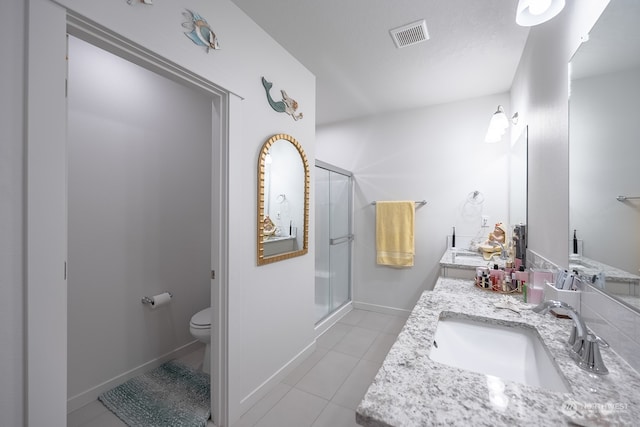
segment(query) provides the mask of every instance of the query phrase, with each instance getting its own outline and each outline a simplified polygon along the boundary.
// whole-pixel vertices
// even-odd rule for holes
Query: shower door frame
[[[352,266],[354,233],[353,235],[353,181],[354,177],[352,172],[341,168],[320,160],[315,160],[315,167],[327,170],[330,173],[336,173],[349,178],[348,220],[348,233],[347,235],[334,238],[330,235],[329,247],[335,244],[339,244],[346,240],[348,244],[348,281],[348,299],[339,306],[334,308],[321,318],[316,320],[317,329],[320,333],[324,331],[324,327],[320,328],[319,326],[326,323],[331,323],[330,319],[344,309],[348,310],[351,306],[353,295],[353,270]]]

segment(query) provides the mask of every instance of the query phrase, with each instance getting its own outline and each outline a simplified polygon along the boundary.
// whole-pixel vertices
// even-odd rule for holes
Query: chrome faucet
[[[503,243],[497,242],[500,245],[501,249],[501,256],[500,256],[502,260],[507,260],[508,258],[508,254]]]
[[[504,245],[501,242],[497,241],[492,241],[492,244],[496,244],[500,246],[501,250],[501,252],[500,259],[505,260],[509,259],[508,258],[508,255]]]
[[[580,315],[573,307],[561,301],[551,300],[543,302],[532,309],[535,312],[544,315],[552,308],[561,308],[567,311],[570,318],[575,322],[570,336],[568,342],[571,346],[570,354],[580,368],[596,374],[607,374],[608,370],[603,362],[600,351],[599,343],[608,348],[608,344],[603,339],[588,331],[587,327]]]

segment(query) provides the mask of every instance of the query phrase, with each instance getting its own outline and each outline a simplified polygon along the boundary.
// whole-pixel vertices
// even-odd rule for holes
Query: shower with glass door
[[[315,263],[315,318],[318,323],[351,300],[351,251],[353,238],[352,229],[352,173],[320,161],[316,161],[315,188],[316,188],[315,207],[316,220],[315,225],[316,240]]]

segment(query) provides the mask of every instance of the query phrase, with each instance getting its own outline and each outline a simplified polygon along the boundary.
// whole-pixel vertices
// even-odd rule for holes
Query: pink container
[[[524,281],[528,284],[530,282],[529,277],[529,273],[525,271],[526,272],[517,271],[516,273],[515,271],[516,276],[516,280],[523,281]]]
[[[544,298],[544,289],[542,288],[531,287],[527,287],[527,302],[530,303],[534,304],[538,304],[542,302]]]

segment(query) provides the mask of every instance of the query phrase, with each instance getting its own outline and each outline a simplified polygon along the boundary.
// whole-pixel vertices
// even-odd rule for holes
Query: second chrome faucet
[[[605,341],[594,334],[588,331],[587,327],[580,315],[573,307],[561,301],[551,300],[547,300],[532,309],[535,312],[544,315],[552,308],[563,308],[575,323],[568,341],[571,346],[570,352],[572,357],[576,362],[579,367],[587,371],[598,374],[607,374],[608,370],[603,362],[600,351],[600,344],[608,348],[608,344]]]

